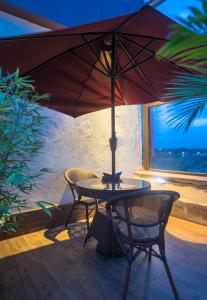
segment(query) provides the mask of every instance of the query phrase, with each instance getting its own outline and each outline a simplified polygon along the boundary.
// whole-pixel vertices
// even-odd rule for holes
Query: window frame
[[[142,106],[142,115],[143,135],[143,148],[142,146],[143,152],[143,166],[144,170],[148,171],[152,171],[164,173],[175,174],[191,175],[198,176],[207,177],[207,173],[203,173],[189,172],[170,170],[160,169],[154,169],[150,167],[150,115],[149,117],[151,107],[161,105],[168,104],[168,102],[161,102],[157,101],[159,102],[155,102],[144,104]]]

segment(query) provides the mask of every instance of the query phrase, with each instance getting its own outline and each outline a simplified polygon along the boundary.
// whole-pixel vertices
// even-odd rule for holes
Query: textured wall
[[[45,134],[44,139],[44,147],[41,153],[33,163],[33,168],[41,168],[45,167],[53,169],[53,173],[47,175],[41,181],[39,185],[39,190],[34,191],[29,199],[32,201],[45,200],[63,204],[69,201],[71,196],[63,176],[65,169],[72,167],[85,167],[90,169],[101,175],[102,171],[111,172],[111,153],[108,140],[110,136],[111,122],[110,109],[108,109],[82,116],[76,119],[48,109],[44,109],[43,112],[48,118],[42,127]],[[135,170],[141,168],[141,139],[140,116],[140,106],[116,107],[116,126],[118,141],[116,167],[117,171],[122,170],[125,176],[131,176]]]

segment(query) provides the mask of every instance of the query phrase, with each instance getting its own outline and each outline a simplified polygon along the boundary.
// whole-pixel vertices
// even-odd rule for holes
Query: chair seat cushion
[[[140,227],[132,225],[131,224],[132,235],[132,239],[134,243],[139,243],[137,244],[144,243],[149,243],[157,241],[157,240],[159,237],[159,225],[147,227]],[[129,238],[128,229],[126,223],[122,222],[118,225],[119,234],[120,232],[120,237],[123,241],[124,242],[129,242]]]

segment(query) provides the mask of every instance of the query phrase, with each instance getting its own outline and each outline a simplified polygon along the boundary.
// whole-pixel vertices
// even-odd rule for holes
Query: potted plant
[[[37,185],[38,181],[43,175],[49,171],[48,169],[35,170],[31,168],[30,163],[39,152],[43,145],[41,126],[45,117],[41,115],[42,108],[37,103],[42,99],[48,99],[48,94],[40,95],[36,92],[31,79],[20,75],[19,70],[12,74],[3,75],[0,69],[0,159],[0,232],[15,232],[19,225],[17,221],[16,212],[21,212],[22,207],[28,206],[29,202],[29,196],[32,191]],[[36,203],[51,217],[51,213],[46,204],[52,204],[44,201],[40,201]]]

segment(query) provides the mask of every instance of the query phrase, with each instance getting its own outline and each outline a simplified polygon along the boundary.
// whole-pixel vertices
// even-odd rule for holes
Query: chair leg
[[[98,210],[98,201],[99,200],[95,199],[96,201],[96,205],[95,203],[96,209],[97,212]]]
[[[86,206],[86,218],[87,230],[87,234],[89,231],[89,215],[88,206]]]
[[[86,237],[85,237],[83,245],[85,245],[86,244],[89,237],[90,237],[88,233],[87,233]]]
[[[160,246],[160,252],[164,266],[168,277],[168,279],[170,283],[175,299],[178,300],[180,299],[175,285],[170,269],[168,265],[164,249],[163,250]]]
[[[89,226],[90,228],[89,221],[89,213],[87,205],[86,207],[86,218],[87,232],[86,237],[85,237],[83,245],[85,245],[86,244],[89,237]]]
[[[125,279],[123,293],[122,300],[126,300],[127,299],[127,295],[128,291],[129,281],[131,270],[131,264],[133,263],[129,262],[128,261],[127,269],[125,277]]]
[[[88,206],[86,206],[86,216],[87,230],[87,234],[84,241],[83,245],[84,245],[86,244],[89,237],[90,237],[89,232],[90,225],[89,222],[89,216],[93,209],[96,207],[96,210],[98,210],[98,202],[96,199],[96,205],[90,212],[89,214]]]
[[[149,250],[148,256],[149,254],[148,258],[149,262],[151,262],[152,252],[152,245],[151,247],[150,245]]]
[[[73,203],[73,205],[70,211],[69,212],[65,222],[65,226],[67,229],[67,226],[69,222],[73,212],[75,205],[75,203]]]

